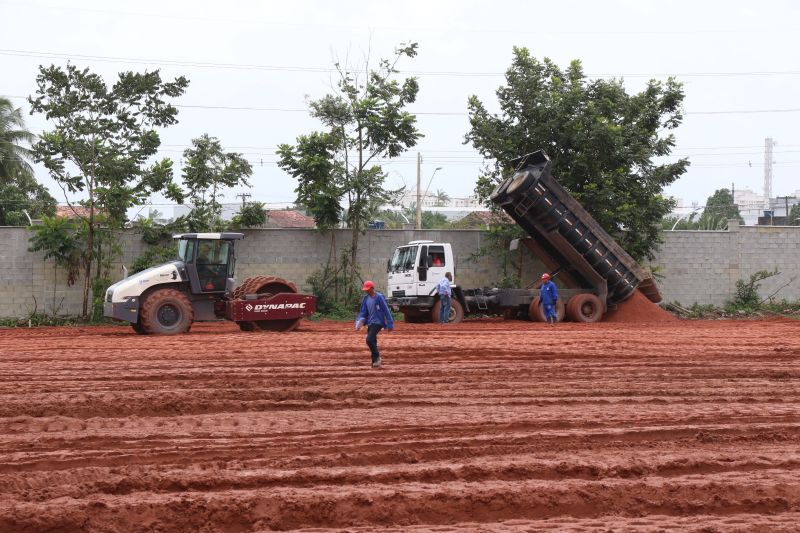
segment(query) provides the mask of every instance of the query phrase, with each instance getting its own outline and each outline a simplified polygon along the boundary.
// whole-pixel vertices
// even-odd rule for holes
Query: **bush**
[[[733,300],[727,303],[725,307],[727,311],[736,311],[741,310],[748,311],[757,309],[763,303],[758,292],[760,286],[759,282],[779,274],[777,270],[771,271],[761,270],[749,276],[749,281],[737,280],[736,285],[736,293]]]
[[[133,274],[154,266],[177,259],[177,244],[166,246],[158,246],[147,248],[142,255],[137,258],[131,266],[130,273]]]

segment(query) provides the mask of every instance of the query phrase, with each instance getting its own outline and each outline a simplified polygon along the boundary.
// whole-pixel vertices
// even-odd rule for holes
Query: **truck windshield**
[[[390,270],[393,272],[410,270],[414,268],[417,254],[417,246],[406,246],[404,247],[398,247],[395,251],[390,263]]]

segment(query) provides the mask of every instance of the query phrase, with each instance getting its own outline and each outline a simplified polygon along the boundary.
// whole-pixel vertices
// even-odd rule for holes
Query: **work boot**
[[[381,358],[379,357],[376,361],[372,363],[372,368],[380,368],[381,366]]]

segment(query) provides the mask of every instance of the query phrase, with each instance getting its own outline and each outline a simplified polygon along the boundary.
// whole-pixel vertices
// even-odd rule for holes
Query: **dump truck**
[[[296,328],[303,317],[313,314],[316,309],[316,297],[299,293],[294,283],[272,276],[257,276],[248,278],[240,285],[236,285],[234,274],[236,260],[235,243],[244,237],[243,233],[226,232],[222,233],[186,233],[173,236],[178,242],[178,257],[173,261],[147,269],[127,277],[110,286],[105,293],[104,316],[129,323],[137,334],[173,334],[188,333],[193,322],[204,321],[230,320],[237,323],[242,331],[290,331]]]
[[[491,195],[491,201],[504,210],[528,234],[528,238],[512,241],[511,247],[526,246],[547,268],[552,278],[559,280],[561,286],[556,311],[558,321],[568,319],[579,322],[596,322],[611,308],[628,298],[638,289],[654,303],[661,302],[661,296],[653,279],[638,264],[551,175],[549,159],[542,150],[514,159],[515,174],[498,185]],[[428,241],[413,241],[397,248],[387,264],[389,303],[409,321],[436,320],[441,306],[436,293],[436,286],[447,271],[454,276],[450,322],[457,322],[469,313],[502,314],[508,318],[524,316],[537,321],[544,321],[543,307],[539,299],[537,285],[521,288],[484,288],[466,289],[459,286],[451,244]]]

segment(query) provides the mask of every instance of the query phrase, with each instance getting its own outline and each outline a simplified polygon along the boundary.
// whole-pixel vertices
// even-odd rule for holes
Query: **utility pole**
[[[236,197],[241,197],[242,199],[242,208],[244,208],[245,207],[246,199],[247,198],[251,197],[252,195],[248,193],[239,193],[241,194],[237,194]]]
[[[776,197],[777,200],[782,199],[786,200],[785,201],[785,218],[784,225],[789,225],[789,204],[788,200],[791,199],[795,199],[795,197],[794,196],[790,196],[786,195],[788,196],[780,196]]]
[[[415,225],[417,230],[421,230],[421,163],[422,159],[421,157],[421,153],[418,152],[417,157],[417,174],[416,197],[416,223]]]

